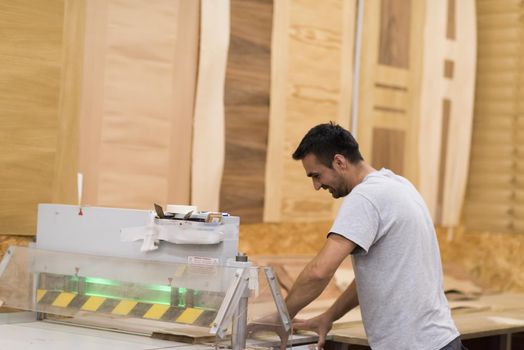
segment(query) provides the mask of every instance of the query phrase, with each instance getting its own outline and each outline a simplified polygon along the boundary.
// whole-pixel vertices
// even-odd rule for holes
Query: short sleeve
[[[329,233],[334,233],[342,236],[353,242],[361,248],[357,247],[352,254],[366,254],[378,235],[379,223],[379,214],[376,208],[369,199],[358,193],[350,193],[344,200],[339,210],[332,227]]]

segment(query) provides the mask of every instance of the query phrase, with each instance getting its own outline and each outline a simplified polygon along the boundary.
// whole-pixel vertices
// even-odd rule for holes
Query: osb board
[[[507,291],[524,292],[524,236],[504,233],[474,232],[464,232],[462,228],[456,229],[450,242],[447,229],[437,228],[437,235],[440,246],[443,265],[448,273],[457,278],[470,279],[486,292]],[[310,223],[252,224],[247,226],[241,223],[239,249],[249,255],[278,255],[282,256],[303,255],[311,256],[317,253],[324,243],[327,233],[331,226],[331,222]]]
[[[0,260],[1,260],[5,253],[5,252],[10,245],[25,246],[26,246],[30,243],[35,241],[33,237],[15,236],[4,235],[0,235]]]
[[[57,148],[59,100],[62,51],[62,32],[64,24],[64,1],[40,1],[24,0],[20,1],[6,0],[0,4],[0,18],[2,37],[0,41],[0,58],[2,65],[0,76],[0,150],[0,234],[34,235],[36,228],[36,205],[41,202],[49,202],[52,198],[52,186]]]
[[[447,229],[437,229],[443,263],[452,263],[462,268],[476,282],[486,291],[503,291],[524,292],[524,252],[524,237],[520,235],[504,233],[476,232],[466,232],[461,226],[450,236]],[[447,240],[452,235],[452,240]]]
[[[273,19],[273,0],[234,0],[230,2],[231,10],[230,42],[225,87],[225,159],[220,192],[220,210],[240,216],[243,223],[262,222],[264,203],[264,186],[266,161],[267,136],[269,120],[270,70],[271,70],[270,59],[271,34]]]
[[[92,205],[138,208],[150,208],[153,202],[165,204],[172,200],[189,201],[190,163],[191,128],[194,84],[196,79],[198,7],[197,2],[161,1],[146,5],[141,2],[124,2],[112,0],[87,1],[84,58],[84,64],[80,122],[79,170],[84,174],[84,203]]]
[[[317,253],[323,245],[331,225],[330,221],[317,223],[274,223],[252,224],[240,224],[239,250],[250,255],[313,255]]]
[[[272,106],[270,113],[270,119],[264,220],[268,222],[317,221],[332,218],[334,202],[328,194],[315,192],[305,175],[301,163],[291,159],[291,155],[306,132],[317,123],[340,120],[345,127],[349,124],[349,115],[341,115],[341,111],[348,111],[347,99],[351,97],[345,93],[350,92],[348,79],[351,75],[341,76],[348,69],[344,66],[352,62],[349,54],[353,47],[351,26],[346,26],[347,21],[353,23],[355,14],[354,2],[334,0],[320,2],[312,0],[275,1],[274,30],[272,53],[272,70],[279,75],[274,74],[271,89]]]

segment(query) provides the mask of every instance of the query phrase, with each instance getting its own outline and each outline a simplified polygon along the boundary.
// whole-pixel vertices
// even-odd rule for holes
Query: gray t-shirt
[[[356,279],[357,289],[364,325],[370,346],[375,350],[407,349],[430,350],[440,349],[459,335],[452,319],[442,285],[442,270],[439,250],[434,227],[427,208],[422,198],[413,185],[406,179],[386,169],[371,173],[345,197],[330,232],[338,234],[357,244],[352,256]]]

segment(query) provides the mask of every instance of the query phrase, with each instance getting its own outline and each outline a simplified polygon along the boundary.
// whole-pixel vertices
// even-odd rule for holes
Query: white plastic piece
[[[155,215],[152,211],[152,216],[151,223],[146,226],[123,228],[121,230],[121,241],[126,242],[144,240],[140,250],[143,252],[150,251],[158,249],[158,244],[160,240],[166,241],[171,243],[180,244],[207,245],[217,244],[223,241],[224,237],[221,225],[209,224],[199,222],[183,221],[172,221],[168,224],[157,224],[154,220]]]
[[[166,210],[166,212],[176,214],[176,213],[181,214],[186,214],[190,212],[196,212],[197,210],[197,206],[183,205],[167,205]]]

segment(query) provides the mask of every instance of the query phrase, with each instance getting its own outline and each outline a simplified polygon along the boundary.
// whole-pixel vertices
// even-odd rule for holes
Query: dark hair
[[[293,159],[298,160],[304,159],[309,154],[314,154],[324,166],[332,167],[332,162],[336,154],[341,154],[352,163],[357,163],[364,160],[359,151],[358,144],[350,132],[333,122],[319,124],[308,131],[293,154]]]

